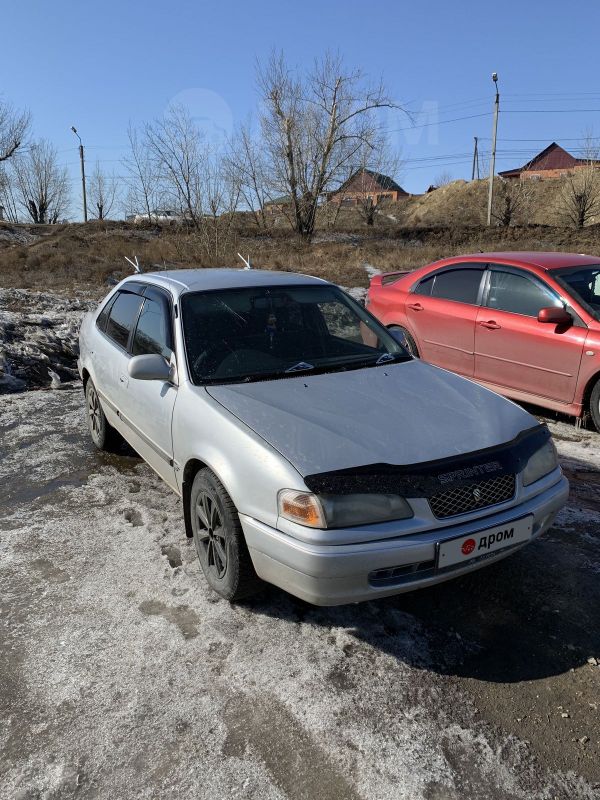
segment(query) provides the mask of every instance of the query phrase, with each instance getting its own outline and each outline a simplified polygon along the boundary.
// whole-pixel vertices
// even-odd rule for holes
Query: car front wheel
[[[261,589],[262,583],[255,573],[242,530],[237,511],[230,497],[216,475],[207,467],[197,473],[193,482],[190,495],[190,513],[193,537],[201,567],[208,583],[219,595],[232,602],[251,596]]]
[[[600,378],[598,378],[593,388],[590,396],[589,409],[590,415],[595,428],[600,434]]]

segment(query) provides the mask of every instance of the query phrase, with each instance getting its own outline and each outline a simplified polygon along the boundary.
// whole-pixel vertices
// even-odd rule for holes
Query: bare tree
[[[202,163],[201,200],[202,217],[199,229],[205,253],[215,261],[232,244],[235,234],[235,213],[240,199],[240,185],[235,175],[231,174],[227,163],[208,147],[204,151]]]
[[[28,151],[15,157],[13,164],[16,192],[20,206],[33,222],[38,224],[55,223],[67,214],[70,202],[70,191],[67,167],[59,167],[56,149],[47,141],[42,139],[36,143],[32,144]]]
[[[130,153],[123,161],[123,165],[127,173],[126,182],[127,189],[123,204],[126,214],[133,214],[144,213],[150,222],[160,203],[159,190],[159,178],[152,163],[148,150],[140,139],[135,129],[129,124],[128,131],[128,137],[130,149]]]
[[[103,220],[109,217],[113,208],[115,207],[118,193],[118,184],[114,175],[108,175],[103,172],[98,161],[96,162],[94,170],[89,178],[87,188],[88,200],[93,217]]]
[[[229,144],[228,150],[224,160],[224,169],[228,172],[230,182],[238,185],[241,200],[245,208],[250,212],[257,227],[267,231],[271,226],[271,221],[265,210],[266,204],[273,199],[269,189],[267,173],[267,167],[262,149],[251,133],[250,123],[240,128]]]
[[[179,213],[184,221],[195,230],[203,254],[215,260],[230,245],[234,231],[234,215],[240,196],[240,182],[227,165],[222,153],[210,146],[186,109],[180,105],[168,109],[164,117],[146,125],[144,129],[143,145],[147,152],[153,175],[157,176],[159,192],[164,203]]]
[[[19,222],[19,204],[15,192],[14,172],[0,166],[0,205],[4,210],[4,216],[7,221],[15,223]]]
[[[293,74],[287,65],[282,54],[273,54],[267,64],[258,67],[258,81],[262,103],[260,122],[263,149],[268,172],[268,183],[272,193],[289,197],[292,227],[301,237],[309,239],[313,234],[318,206],[328,192],[340,185],[361,151],[375,148],[383,130],[377,112],[385,108],[397,108],[396,104],[388,97],[382,83],[369,87],[361,71],[348,71],[339,56],[327,55],[317,63],[306,77]]]
[[[17,153],[19,149],[23,146],[29,133],[31,120],[29,112],[15,110],[13,106],[0,100],[0,162],[6,161]]]
[[[507,179],[500,177],[494,177],[494,190],[492,210],[492,217],[501,226],[509,226],[519,221],[525,221],[532,204],[534,188],[533,182],[529,179],[522,180],[516,179]]]
[[[144,129],[144,139],[154,171],[159,177],[162,189],[171,205],[175,208],[197,229],[201,228],[202,214],[202,171],[205,154],[201,134],[189,113],[183,106],[172,106],[167,111],[164,117],[146,125]]]

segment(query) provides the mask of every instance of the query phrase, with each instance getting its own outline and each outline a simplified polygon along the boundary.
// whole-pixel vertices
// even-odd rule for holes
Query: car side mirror
[[[157,354],[145,354],[132,357],[129,361],[128,366],[128,373],[130,377],[139,380],[155,380],[165,382],[171,381],[171,367],[161,355]]]
[[[556,325],[570,325],[573,321],[571,316],[563,307],[546,307],[539,310],[537,320],[541,323],[548,323]]]

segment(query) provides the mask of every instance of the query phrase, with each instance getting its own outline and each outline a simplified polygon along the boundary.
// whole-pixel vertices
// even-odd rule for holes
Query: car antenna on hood
[[[137,273],[142,273],[143,271],[139,263],[137,256],[134,256],[134,260],[131,259],[126,256],[125,255],[125,260],[134,268],[134,272]]]
[[[252,269],[252,267],[249,254],[247,258],[245,258],[239,253],[237,253],[238,256],[244,264],[244,269],[248,270]]]

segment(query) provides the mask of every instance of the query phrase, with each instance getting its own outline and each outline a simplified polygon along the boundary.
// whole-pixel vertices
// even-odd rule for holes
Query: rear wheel
[[[600,378],[598,378],[591,392],[589,403],[589,412],[596,431],[600,432]]]
[[[118,433],[108,422],[100,404],[97,391],[91,379],[87,380],[85,391],[86,405],[88,428],[93,442],[98,449],[106,451],[112,451],[118,447],[121,442],[121,439]]]
[[[400,326],[390,326],[389,330],[394,331],[402,335],[403,343],[405,347],[411,355],[415,358],[420,358],[418,348],[414,339],[410,333],[404,328]]]
[[[232,500],[219,480],[211,470],[204,468],[197,473],[193,482],[190,495],[190,514],[194,541],[199,561],[207,581],[216,592],[229,601],[234,602],[252,595],[261,589],[262,583],[254,571],[237,512]]]

